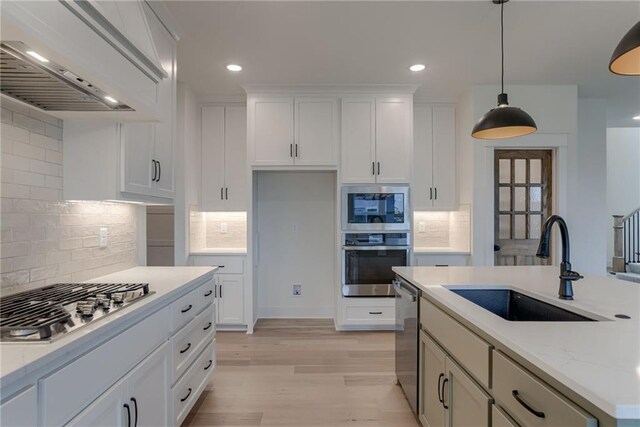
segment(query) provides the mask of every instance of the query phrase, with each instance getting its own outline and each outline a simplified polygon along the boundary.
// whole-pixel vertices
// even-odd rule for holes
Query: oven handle
[[[376,250],[404,250],[409,251],[411,246],[342,246],[343,250],[357,251]]]

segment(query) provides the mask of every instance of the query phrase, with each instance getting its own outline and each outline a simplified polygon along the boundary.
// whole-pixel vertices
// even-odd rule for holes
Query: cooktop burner
[[[60,283],[0,298],[0,342],[47,342],[121,309],[151,294],[148,283]]]

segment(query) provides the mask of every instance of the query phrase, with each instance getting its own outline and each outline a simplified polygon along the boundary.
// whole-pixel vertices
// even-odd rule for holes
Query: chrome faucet
[[[549,258],[549,248],[552,226],[557,222],[560,229],[562,246],[562,261],[560,265],[560,273],[559,298],[566,300],[573,300],[573,293],[572,282],[584,277],[576,272],[571,270],[570,255],[570,246],[568,228],[563,218],[557,215],[553,215],[548,218],[543,227],[536,256],[545,259]]]

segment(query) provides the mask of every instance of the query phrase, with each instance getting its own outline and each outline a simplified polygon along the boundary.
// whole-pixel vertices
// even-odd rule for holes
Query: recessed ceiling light
[[[242,70],[242,68],[240,65],[234,64],[230,64],[225,67],[230,71],[237,72]]]
[[[49,62],[49,60],[36,52],[32,51],[27,51],[26,53],[39,61],[45,63]]]
[[[634,116],[633,119],[634,120],[640,121],[640,115],[636,116]]]
[[[104,99],[109,102],[113,104],[117,104],[118,102],[117,100],[110,96],[105,96]]]
[[[427,67],[423,64],[416,64],[409,67],[410,70],[416,72],[424,70]]]

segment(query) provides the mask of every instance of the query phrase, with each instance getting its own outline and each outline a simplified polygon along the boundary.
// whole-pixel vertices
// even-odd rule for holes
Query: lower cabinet
[[[168,358],[167,343],[165,343],[136,367],[135,369],[114,385],[68,423],[67,426],[145,426],[151,427],[168,424]]]
[[[492,398],[468,376],[456,362],[452,359],[422,330],[420,336],[420,367],[422,371],[420,386],[421,399],[419,405],[419,414],[420,420],[425,427],[464,426],[489,427]]]
[[[0,405],[0,426],[11,427],[31,427],[37,424],[37,392],[35,386],[30,386],[17,394]]]
[[[217,324],[222,325],[237,325],[244,324],[244,282],[243,275],[231,274],[227,275],[216,275],[215,278],[218,288],[217,299],[218,303]]]

